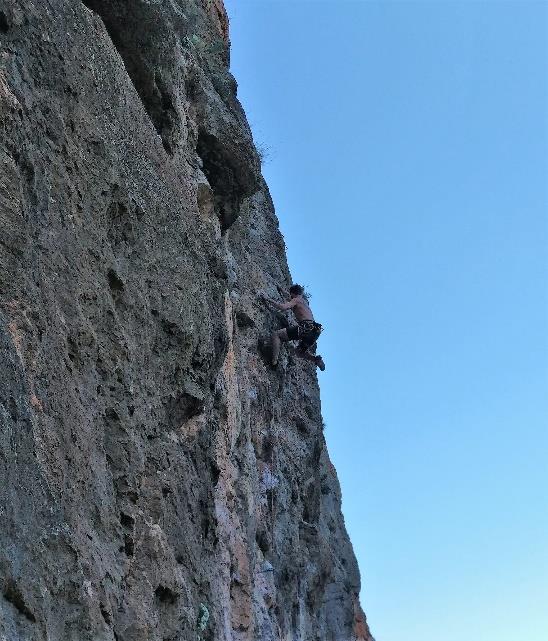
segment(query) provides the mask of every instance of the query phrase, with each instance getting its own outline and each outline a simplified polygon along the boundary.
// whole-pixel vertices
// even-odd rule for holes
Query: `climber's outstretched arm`
[[[281,311],[286,311],[292,308],[297,304],[297,300],[293,299],[289,301],[284,303],[280,303],[268,298],[262,294],[261,298],[266,302],[272,305]]]
[[[289,291],[284,289],[280,285],[276,285],[278,291],[282,297],[289,299],[291,298],[291,295]]]

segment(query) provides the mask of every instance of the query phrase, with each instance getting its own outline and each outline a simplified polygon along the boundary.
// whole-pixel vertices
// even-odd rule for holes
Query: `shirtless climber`
[[[278,361],[281,342],[298,340],[299,342],[296,353],[299,357],[314,363],[322,371],[326,370],[322,356],[314,354],[316,347],[316,342],[322,330],[322,326],[314,321],[314,317],[306,299],[303,294],[304,290],[301,285],[293,284],[288,293],[278,287],[281,294],[291,299],[287,302],[281,304],[261,294],[261,298],[266,302],[272,305],[282,312],[292,309],[298,323],[299,324],[275,331],[272,335],[272,365],[276,366]]]

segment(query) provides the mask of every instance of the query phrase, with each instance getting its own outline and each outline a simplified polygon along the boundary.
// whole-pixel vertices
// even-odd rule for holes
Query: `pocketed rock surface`
[[[269,368],[261,341],[285,320],[258,302],[259,291],[277,298],[276,284],[290,285],[283,240],[229,66],[228,18],[220,0],[0,0],[0,542],[0,640],[14,641],[371,641],[358,598],[361,580],[340,509],[340,488],[324,443],[316,369],[285,350],[278,369]]]

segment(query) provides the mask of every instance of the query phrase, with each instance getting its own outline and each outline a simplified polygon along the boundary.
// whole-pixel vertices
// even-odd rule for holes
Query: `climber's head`
[[[289,291],[292,297],[298,296],[303,294],[304,290],[302,286],[297,284],[294,284],[290,287]]]

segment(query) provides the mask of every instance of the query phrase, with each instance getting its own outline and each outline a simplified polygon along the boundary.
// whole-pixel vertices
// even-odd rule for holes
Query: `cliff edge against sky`
[[[341,514],[339,483],[325,447],[316,370],[287,351],[274,371],[261,352],[262,339],[285,320],[257,301],[259,291],[277,298],[276,284],[290,284],[284,244],[247,121],[236,96],[236,82],[229,72],[228,20],[221,0],[0,0],[0,348],[0,638],[5,641],[371,641],[359,603],[360,577]]]

